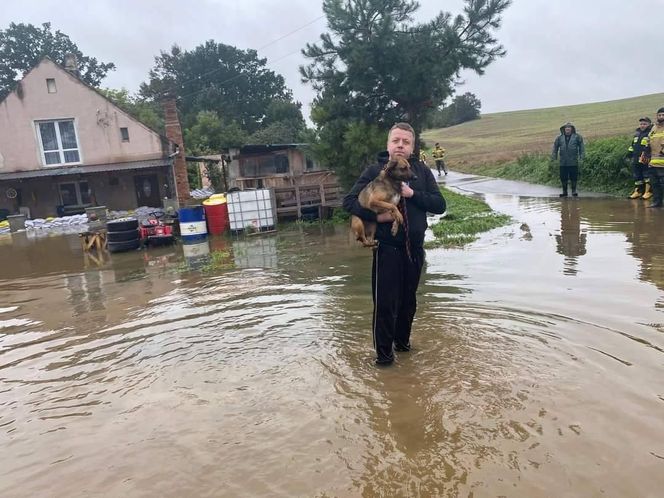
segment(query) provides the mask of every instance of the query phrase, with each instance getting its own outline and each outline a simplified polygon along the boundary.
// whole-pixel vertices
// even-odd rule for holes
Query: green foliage
[[[632,186],[631,168],[625,157],[626,151],[630,141],[630,137],[617,137],[597,140],[587,145],[585,158],[580,167],[580,185],[583,189],[607,192],[623,192]]]
[[[500,16],[509,4],[509,0],[467,0],[464,14],[454,17],[444,11],[425,23],[414,23],[414,15],[420,4],[411,0],[324,0],[323,5],[330,32],[321,35],[320,44],[308,44],[303,53],[312,63],[300,68],[304,82],[309,82],[318,93],[313,105],[312,119],[317,126],[322,149],[327,153],[317,156],[321,163],[336,170],[347,185],[359,171],[357,164],[343,164],[338,161],[345,155],[341,151],[347,144],[347,132],[354,134],[350,128],[361,125],[382,131],[384,145],[387,131],[395,121],[409,120],[418,134],[430,109],[440,107],[452,93],[460,70],[469,69],[481,73],[488,64],[505,53],[491,33],[500,26]],[[380,150],[374,148],[372,155]]]
[[[221,166],[215,163],[209,162],[205,162],[205,175],[209,180],[215,192],[222,192],[226,191],[228,187],[222,171]]]
[[[65,55],[72,54],[76,56],[81,80],[92,86],[97,87],[110,69],[115,69],[115,64],[98,62],[96,58],[84,55],[73,41],[65,34],[58,30],[52,31],[50,23],[43,23],[40,28],[31,24],[11,23],[8,28],[0,31],[0,100],[12,91],[17,81],[21,79],[25,73],[38,64],[41,59],[47,56],[60,65],[64,65]]]
[[[188,150],[195,155],[218,154],[223,148],[232,147],[238,147],[247,143],[247,135],[237,122],[231,121],[227,123],[221,120],[215,111],[202,111],[197,114],[193,123],[189,128],[185,130],[185,143]]]
[[[152,129],[164,135],[165,131],[163,113],[161,107],[154,102],[147,101],[137,96],[132,96],[127,89],[123,88],[119,90],[104,88],[98,90],[116,105],[126,112]]]
[[[193,125],[199,113],[203,111],[215,112],[225,120],[235,121],[244,132],[250,134],[261,128],[268,109],[273,101],[290,102],[292,93],[285,86],[284,79],[266,67],[267,59],[257,57],[256,50],[242,50],[213,40],[209,40],[190,51],[186,51],[174,44],[169,53],[163,51],[155,60],[155,65],[149,74],[150,81],[141,85],[140,92],[143,97],[158,101],[165,93],[172,93],[178,96],[178,105],[181,113],[184,129]],[[286,112],[274,103],[272,110],[278,114]]]
[[[316,143],[312,145],[312,151],[319,160],[335,171],[343,188],[349,189],[365,167],[375,161],[377,152],[386,148],[386,132],[375,125],[369,125],[362,122],[346,122],[342,121],[337,123],[331,123],[321,130],[321,139]]]
[[[343,208],[334,208],[331,216],[328,222],[335,224],[341,224],[346,223],[350,220],[351,214]]]
[[[187,175],[190,189],[198,189],[202,187],[202,183],[201,174],[197,164],[193,164],[187,163]]]
[[[447,189],[441,189],[447,203],[447,214],[431,227],[435,239],[425,244],[427,248],[443,246],[460,246],[472,242],[477,239],[478,234],[507,224],[512,220],[509,216],[493,212],[486,203],[478,199],[456,193]]]
[[[268,126],[257,131],[249,137],[247,143],[256,144],[276,144],[297,143],[301,130],[292,121],[279,121],[269,124]]]
[[[278,123],[287,123],[295,129],[299,131],[305,128],[305,122],[301,110],[302,105],[298,102],[293,102],[286,100],[278,99],[280,100],[272,100],[268,105],[265,111],[265,116],[261,125],[268,126]]]
[[[429,114],[426,125],[429,128],[443,128],[456,125],[468,121],[480,118],[481,101],[472,93],[466,92],[465,94],[455,97],[450,105],[441,109],[437,109]]]
[[[579,188],[596,192],[623,193],[631,187],[632,183],[630,164],[625,160],[625,154],[630,142],[629,137],[613,137],[586,142],[586,155],[579,168]],[[517,160],[497,165],[485,165],[474,168],[474,172],[502,178],[519,180],[546,185],[559,186],[559,161],[550,161],[549,154],[537,153],[535,154],[522,154]]]

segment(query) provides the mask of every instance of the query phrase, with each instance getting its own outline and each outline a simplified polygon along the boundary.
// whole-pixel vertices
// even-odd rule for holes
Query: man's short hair
[[[388,133],[388,135],[395,129],[400,129],[405,131],[409,131],[415,138],[415,131],[412,126],[408,123],[404,122],[396,122],[390,129]]]
[[[645,122],[649,124],[651,124],[651,119],[648,117],[641,117],[639,120],[639,122]]]

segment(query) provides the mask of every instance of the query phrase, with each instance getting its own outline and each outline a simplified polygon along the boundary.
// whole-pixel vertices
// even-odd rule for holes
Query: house
[[[223,172],[229,187],[242,190],[256,188],[270,188],[274,190],[278,217],[283,218],[295,217],[300,219],[308,212],[315,212],[320,218],[331,208],[340,206],[341,193],[337,178],[333,171],[325,169],[318,164],[309,152],[309,145],[305,143],[292,143],[288,144],[252,144],[225,151],[231,160],[228,164],[221,164],[228,170]]]
[[[111,209],[129,209],[141,206],[160,207],[165,197],[187,199],[189,194],[181,132],[173,98],[166,99],[164,106],[166,121],[166,137],[151,129],[120,109],[99,92],[79,79],[75,59],[70,58],[64,68],[45,57],[40,63],[27,73],[17,86],[0,104],[0,209],[10,213],[23,212],[33,218],[80,213],[88,206],[103,205]]]
[[[302,143],[293,143],[289,144],[252,144],[233,149],[228,149],[227,152],[231,160],[228,166],[228,177],[229,187],[235,187],[240,189],[280,187],[307,184],[314,184],[325,178],[336,182],[333,172],[323,168],[312,158],[308,151],[308,144]]]

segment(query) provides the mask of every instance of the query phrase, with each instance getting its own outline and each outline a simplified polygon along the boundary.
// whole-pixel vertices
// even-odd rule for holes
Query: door
[[[162,207],[161,197],[159,187],[158,178],[156,174],[150,175],[139,175],[135,176],[135,184],[138,206],[158,207]]]

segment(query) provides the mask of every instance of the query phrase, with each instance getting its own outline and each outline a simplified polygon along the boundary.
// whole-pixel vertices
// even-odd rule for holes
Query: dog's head
[[[408,181],[414,178],[414,174],[411,168],[410,164],[405,158],[401,157],[397,157],[394,159],[389,160],[385,167],[385,171],[386,175],[396,180],[404,181]]]

